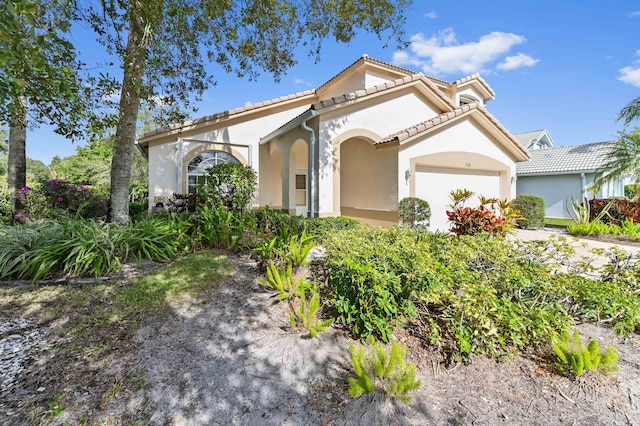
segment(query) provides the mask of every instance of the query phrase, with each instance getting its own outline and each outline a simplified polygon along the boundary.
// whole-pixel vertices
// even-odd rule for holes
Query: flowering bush
[[[32,218],[54,217],[64,212],[72,216],[76,216],[84,218],[98,218],[107,215],[107,202],[93,194],[90,189],[83,183],[75,185],[63,180],[54,179],[49,182],[35,189],[26,186],[18,191],[27,195],[27,210]]]
[[[453,202],[451,211],[446,211],[448,218],[452,223],[452,227],[450,231],[458,235],[474,235],[480,233],[487,233],[497,236],[504,236],[511,231],[516,224],[517,220],[522,219],[520,212],[512,207],[511,203],[506,200],[499,200],[496,198],[486,198],[482,196],[478,196],[479,202],[479,206],[475,208],[464,206],[465,202],[475,193],[471,191],[464,189],[451,192],[450,196]]]

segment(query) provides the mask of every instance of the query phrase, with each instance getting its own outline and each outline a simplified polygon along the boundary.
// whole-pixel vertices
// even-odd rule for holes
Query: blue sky
[[[320,62],[315,64],[302,53],[298,58],[299,62],[277,85],[269,74],[263,74],[255,83],[226,74],[215,66],[210,67],[219,83],[207,92],[194,118],[317,87],[359,58],[363,54],[449,81],[477,72],[489,83],[497,96],[486,107],[512,134],[546,128],[557,145],[574,145],[615,139],[622,126],[614,121],[619,110],[632,100],[640,96],[640,3],[628,1],[542,1],[416,1],[407,17],[406,33],[412,45],[401,53],[393,48],[382,49],[384,43],[364,32],[347,45],[325,41]],[[29,130],[27,142],[27,156],[48,163],[55,154],[61,157],[73,154],[76,146],[45,128]],[[101,48],[86,42],[94,36],[76,31],[74,38],[80,46],[84,61],[90,65],[100,61]]]

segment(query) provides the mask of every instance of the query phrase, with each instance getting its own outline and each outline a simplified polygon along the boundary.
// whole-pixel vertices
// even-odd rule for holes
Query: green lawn
[[[544,223],[546,227],[554,227],[565,228],[570,225],[575,223],[574,220],[570,219],[558,218],[550,218],[546,217]]]

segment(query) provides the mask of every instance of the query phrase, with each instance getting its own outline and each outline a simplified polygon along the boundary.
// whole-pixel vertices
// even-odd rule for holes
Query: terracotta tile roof
[[[531,159],[526,162],[517,163],[516,167],[517,175],[551,174],[555,173],[578,172],[593,172],[599,169],[606,163],[611,147],[611,142],[600,142],[588,144],[569,146],[564,146],[534,150],[529,152]]]
[[[373,94],[382,92],[386,90],[405,85],[418,81],[421,81],[432,89],[434,94],[440,98],[445,103],[452,108],[454,108],[453,101],[438,88],[435,85],[431,80],[427,78],[421,73],[417,73],[408,76],[371,87],[317,102],[311,105],[311,108],[318,110],[361,98]]]
[[[474,102],[459,107],[449,112],[444,113],[425,121],[385,137],[373,145],[380,145],[393,142],[400,143],[409,138],[445,124],[455,118],[469,113],[475,110],[479,111],[505,136],[526,156],[527,151],[513,135],[492,115],[478,102]]]
[[[453,83],[458,86],[463,84],[474,80],[478,81],[481,86],[493,97],[495,97],[495,93],[488,84],[479,74],[475,73],[471,75],[458,80]]]
[[[157,134],[186,128],[197,125],[205,124],[205,123],[219,120],[243,113],[262,108],[279,104],[288,101],[302,98],[310,96],[315,96],[316,90],[305,90],[307,91],[299,92],[277,98],[252,104],[202,117],[166,127],[158,128],[144,133],[137,136],[137,139],[142,139]]]

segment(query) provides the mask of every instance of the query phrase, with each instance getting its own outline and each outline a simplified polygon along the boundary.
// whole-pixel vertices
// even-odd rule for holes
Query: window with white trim
[[[214,165],[228,163],[240,163],[240,161],[230,154],[223,151],[205,151],[196,156],[188,163],[187,170],[187,192],[191,194],[196,193],[197,185],[205,179],[207,174],[206,170]]]

